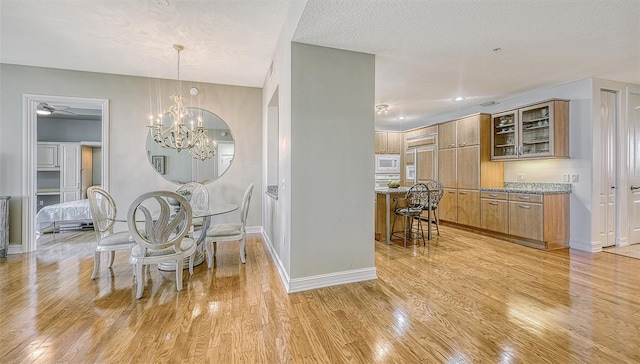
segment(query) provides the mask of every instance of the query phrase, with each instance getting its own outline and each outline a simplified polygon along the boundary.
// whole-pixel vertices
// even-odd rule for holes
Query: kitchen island
[[[391,244],[391,232],[392,218],[394,218],[394,205],[393,198],[404,198],[408,189],[404,187],[392,188],[375,188],[376,198],[375,227],[375,239],[379,241],[384,241],[388,244]],[[397,224],[397,229],[404,229],[404,223],[403,219],[398,219]]]

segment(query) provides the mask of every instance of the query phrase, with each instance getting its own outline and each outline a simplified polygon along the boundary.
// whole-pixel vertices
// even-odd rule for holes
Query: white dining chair
[[[182,291],[183,259],[189,256],[189,272],[193,276],[193,263],[196,246],[194,239],[185,237],[191,227],[192,211],[189,203],[183,196],[171,191],[152,191],[144,194],[134,200],[130,206],[127,215],[127,221],[130,232],[137,244],[132,248],[129,261],[134,267],[136,282],[136,299],[142,298],[144,275],[143,266],[175,261],[176,275],[176,285],[177,291]],[[168,197],[178,201],[178,207],[175,211],[167,201]],[[143,228],[139,227],[139,222],[143,222]]]
[[[113,228],[117,211],[116,205],[112,197],[108,192],[101,188],[96,186],[92,186],[87,189],[87,193],[97,244],[94,255],[94,267],[90,280],[94,280],[98,275],[101,257],[102,252],[108,252],[108,267],[112,267],[114,260],[116,251],[124,251],[129,252],[136,244],[129,231],[113,232]]]
[[[246,254],[245,250],[246,246],[246,232],[245,230],[247,217],[254,184],[252,183],[247,188],[243,197],[240,214],[240,223],[217,224],[207,230],[204,244],[207,258],[208,269],[213,267],[213,259],[216,253],[217,245],[218,242],[225,242],[240,241],[239,253],[242,264],[246,263]]]
[[[179,194],[186,198],[189,202],[194,216],[199,216],[206,212],[209,206],[209,195],[208,190],[204,184],[197,182],[190,182],[180,186],[176,191]],[[192,225],[195,227],[204,225],[202,217],[197,217],[192,219]]]

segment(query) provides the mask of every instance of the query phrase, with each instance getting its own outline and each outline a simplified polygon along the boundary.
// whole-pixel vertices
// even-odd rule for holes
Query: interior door
[[[599,230],[599,234],[602,246],[603,247],[611,246],[615,245],[615,229],[616,223],[615,219],[616,197],[616,172],[615,168],[616,164],[616,124],[618,112],[617,107],[617,94],[614,92],[603,90],[601,92],[601,123],[602,129],[601,137],[602,153],[600,170],[604,172],[600,174],[599,214],[601,215]]]
[[[89,187],[93,185],[93,148],[86,146],[81,146],[81,166],[82,164],[81,173],[81,199],[87,199],[87,194],[86,192]]]
[[[629,169],[628,174],[630,187],[629,196],[629,244],[640,244],[640,90],[636,90],[629,93],[629,144]]]

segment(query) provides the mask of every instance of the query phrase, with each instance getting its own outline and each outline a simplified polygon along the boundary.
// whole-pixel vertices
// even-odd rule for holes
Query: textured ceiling
[[[432,0],[416,1],[369,0],[365,1],[309,0],[294,37],[299,42],[376,54],[376,103],[390,104],[388,115],[376,117],[376,125],[393,128],[399,125],[398,116],[406,116],[403,127],[415,125],[460,108],[465,109],[493,100],[499,101],[534,89],[592,77],[640,84],[640,1],[546,0],[510,1]],[[455,103],[450,100],[459,95],[467,96],[465,101]],[[498,53],[492,51],[496,48],[502,48]]]
[[[186,80],[257,87],[262,87],[291,0],[246,1],[225,0],[1,0],[0,5],[0,62],[5,63],[172,79],[177,75],[177,54],[172,45],[176,43],[183,44],[186,48],[181,54],[181,78]]]
[[[376,54],[376,103],[390,104],[389,115],[375,117],[379,127],[402,129],[437,119],[439,115],[472,108],[488,101],[500,101],[534,89],[594,77],[640,84],[640,0],[528,0],[510,1],[488,0],[309,0],[295,34],[294,41]],[[171,44],[180,43],[186,46],[181,58],[181,77],[186,80],[257,87],[262,87],[289,5],[291,0],[0,0],[0,62],[6,63],[171,79],[176,77],[176,53]],[[454,103],[450,100],[457,95],[467,96],[465,101]],[[402,115],[408,118],[401,123],[397,118]]]

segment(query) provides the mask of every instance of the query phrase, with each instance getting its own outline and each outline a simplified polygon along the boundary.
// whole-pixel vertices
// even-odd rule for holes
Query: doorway
[[[108,190],[109,178],[109,105],[108,100],[83,98],[24,94],[23,99],[23,159],[27,167],[23,170],[24,191],[24,198],[22,206],[23,223],[22,230],[22,252],[33,252],[37,249],[36,236],[37,223],[36,216],[39,205],[48,199],[52,202],[61,202],[76,195],[79,200],[82,196],[80,171],[81,167],[82,133],[71,136],[63,133],[53,139],[75,138],[79,140],[62,140],[42,141],[43,137],[38,135],[39,121],[44,121],[43,117],[39,117],[38,111],[49,111],[51,115],[59,114],[51,122],[73,124],[73,119],[80,115],[95,114],[94,119],[99,119],[100,141],[90,140],[84,142],[84,147],[99,148],[98,152],[91,154],[100,162],[95,164],[100,171],[92,172],[92,176],[98,176],[99,182],[93,184],[101,184],[103,188]],[[71,165],[74,159],[72,150],[78,150],[75,169],[77,173],[62,169],[59,164],[48,169],[52,173],[39,175],[39,171],[48,171],[42,164],[55,159],[59,160],[64,159]],[[41,151],[39,159],[39,140],[41,143],[40,147],[48,147],[52,154],[47,154],[43,161]],[[69,189],[70,185],[77,186],[77,191]],[[69,180],[70,176],[76,176],[76,182]],[[72,127],[74,133],[81,132]],[[48,184],[52,184],[53,188],[46,188]]]

